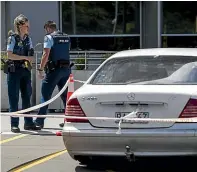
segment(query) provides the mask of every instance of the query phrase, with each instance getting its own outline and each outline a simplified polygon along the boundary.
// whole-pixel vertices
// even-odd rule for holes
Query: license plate
[[[135,118],[149,118],[149,112],[137,112],[135,116]],[[141,121],[135,122],[128,120],[122,120],[122,123],[135,124],[135,123],[138,124],[146,124],[149,122],[147,121]],[[115,118],[121,118],[129,114],[130,113],[132,112],[116,112],[115,114]],[[119,123],[119,120],[116,120],[118,121],[114,121],[117,123]]]

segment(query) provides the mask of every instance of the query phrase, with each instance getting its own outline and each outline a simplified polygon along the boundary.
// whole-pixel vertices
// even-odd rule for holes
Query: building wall
[[[1,11],[2,15],[2,23],[6,23],[3,26],[1,31],[3,36],[1,40],[2,46],[0,47],[5,48],[6,46],[7,34],[8,30],[13,29],[13,22],[14,18],[20,14],[24,14],[25,15],[29,18],[30,22],[30,34],[32,38],[34,47],[37,43],[43,42],[44,31],[43,26],[46,20],[54,20],[60,28],[61,23],[60,22],[60,17],[62,20],[62,16],[60,16],[61,10],[60,5],[59,7],[60,2],[51,1],[46,3],[45,1],[17,1],[19,2],[14,1],[6,2],[8,1],[2,3]],[[147,28],[148,29],[143,30],[142,28],[142,48],[155,47],[157,46],[157,25],[153,25],[155,29],[155,31],[149,28],[152,28],[152,24],[149,22],[151,21],[155,24],[157,23],[157,2],[152,3],[150,2],[142,2],[142,15],[145,17],[142,17],[143,22],[141,27]],[[149,37],[152,37],[152,40],[150,41]],[[152,20],[152,17],[154,17],[154,20]]]
[[[140,38],[140,47],[138,42],[139,36],[135,37],[130,37],[134,39],[125,40],[128,38],[120,40],[116,40],[116,42],[124,43],[127,42],[131,43],[135,42],[134,48],[140,48],[163,47],[197,47],[197,13],[195,7],[197,4],[197,2],[192,2],[188,1],[182,2],[151,2],[141,1],[141,9],[140,34],[142,35]],[[5,50],[6,46],[7,34],[8,30],[13,29],[13,21],[15,17],[21,13],[25,14],[30,20],[31,24],[30,30],[34,45],[39,42],[42,42],[44,34],[43,25],[46,20],[54,20],[60,26],[62,23],[59,22],[59,20],[63,21],[63,31],[66,25],[66,33],[68,28],[72,26],[74,22],[72,22],[70,16],[74,11],[69,12],[70,7],[64,5],[62,10],[59,6],[59,4],[67,2],[48,1],[50,2],[42,1],[1,1],[1,48]],[[73,41],[72,46],[75,44],[88,44],[88,46],[95,45],[100,38],[93,35],[93,39],[91,37],[85,38],[85,41],[76,34],[72,41]],[[59,14],[63,11],[69,13],[68,17],[64,17]],[[104,42],[107,42],[107,45],[111,44],[112,40],[106,41],[103,37]],[[97,49],[94,46],[93,49]],[[115,40],[112,36],[111,38]],[[95,42],[91,41],[95,40]],[[104,46],[108,48],[110,47]]]
[[[13,29],[13,24],[14,18],[20,14],[23,14],[29,18],[30,22],[30,34],[32,38],[34,47],[38,42],[43,42],[44,35],[45,33],[43,27],[44,23],[48,20],[54,20],[59,27],[59,2],[55,1],[47,1],[49,2],[41,1],[13,1],[7,2],[1,2],[6,5],[5,9],[6,11],[5,13],[1,12],[3,13],[2,18],[6,18],[1,22],[5,24],[2,30],[2,35],[7,35],[8,30]],[[5,38],[2,38],[2,43],[5,47]]]
[[[5,19],[5,15],[6,17],[5,13],[6,11],[5,6],[5,2],[0,2],[1,4],[1,26],[0,24],[1,28],[1,48],[3,51],[5,47],[6,46],[2,44],[4,43],[6,39],[6,35],[5,34],[6,30],[4,29],[6,29],[5,22],[6,24]]]

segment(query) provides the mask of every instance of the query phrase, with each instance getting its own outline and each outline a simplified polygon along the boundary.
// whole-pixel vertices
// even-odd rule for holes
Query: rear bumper
[[[187,129],[180,125],[173,127],[170,129],[122,129],[121,134],[117,134],[118,129],[99,129],[91,128],[90,126],[85,129],[78,129],[70,124],[66,124],[63,130],[63,137],[64,143],[67,149],[69,154],[73,157],[76,155],[81,155],[104,156],[125,156],[126,148],[124,147],[129,146],[131,149],[131,153],[137,156],[169,156],[193,155],[197,155],[197,134],[194,134],[196,130],[192,127]]]

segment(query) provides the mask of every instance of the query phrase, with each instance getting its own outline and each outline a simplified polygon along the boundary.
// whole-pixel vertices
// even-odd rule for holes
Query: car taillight
[[[186,118],[197,117],[197,99],[190,99],[187,103],[181,114],[179,118]]]
[[[77,98],[72,98],[74,99],[70,99],[67,104],[66,109],[65,115],[68,116],[86,117],[86,116],[81,107],[79,103]],[[69,118],[65,118],[65,121],[68,122],[82,123],[86,123],[89,122],[88,119],[83,119],[71,118],[73,119]]]

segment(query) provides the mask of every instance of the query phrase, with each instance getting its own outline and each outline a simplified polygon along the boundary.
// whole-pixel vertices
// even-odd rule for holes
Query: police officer
[[[59,90],[61,90],[66,83],[68,79],[71,72],[71,70],[69,66],[70,64],[70,58],[69,54],[70,46],[70,39],[67,34],[60,32],[56,27],[56,23],[52,21],[47,21],[44,26],[44,28],[47,34],[45,35],[44,40],[44,46],[43,53],[40,66],[38,70],[39,76],[41,80],[42,78],[41,95],[42,93],[41,103],[48,101],[51,97],[54,90],[57,84]],[[40,118],[38,117],[35,121],[36,125],[41,127],[42,129],[44,126],[44,122],[45,118]],[[47,115],[48,105],[45,106],[40,108],[38,115]],[[64,106],[66,106],[66,100],[67,92],[67,88],[61,96]],[[44,75],[44,71],[45,69],[45,73]]]
[[[7,50],[8,60],[7,65],[8,69],[7,78],[8,90],[9,106],[9,111],[12,112],[18,111],[19,94],[19,90],[21,91],[22,105],[22,109],[25,109],[30,107],[30,100],[32,92],[31,81],[31,62],[34,60],[33,55],[33,48],[31,38],[28,36],[29,24],[28,18],[21,14],[17,17],[15,18],[14,23],[15,32],[9,32],[9,36],[7,46]],[[32,117],[25,117],[24,120],[25,120],[24,129],[27,130],[40,130],[40,127],[35,125]],[[17,117],[11,117],[11,131],[15,133],[20,132],[19,123],[19,118]]]

